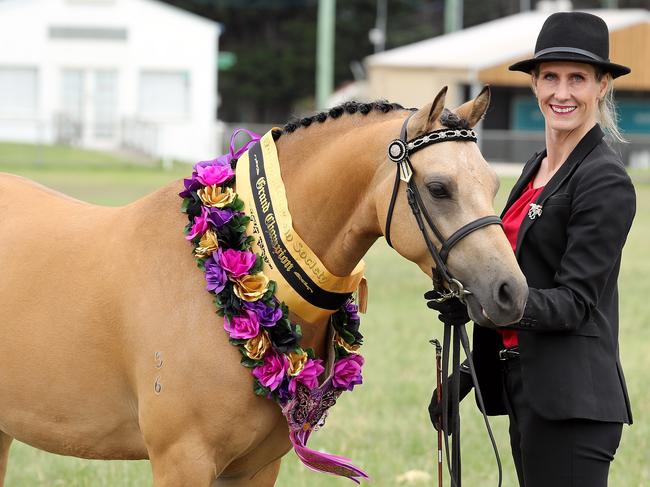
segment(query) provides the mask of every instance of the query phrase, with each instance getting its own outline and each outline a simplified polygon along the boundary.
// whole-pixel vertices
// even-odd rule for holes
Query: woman
[[[510,66],[509,70],[528,72],[545,122],[546,150],[534,155],[526,164],[511,193],[502,216],[505,231],[529,284],[529,296],[521,322],[501,330],[474,325],[473,356],[487,415],[509,414],[512,453],[521,487],[606,487],[608,471],[621,437],[623,423],[632,424],[632,416],[619,356],[617,283],[622,250],[635,213],[635,191],[619,157],[606,143],[601,125],[619,140],[612,104],[612,79],[630,72],[629,68],[609,62],[608,28],[602,19],[584,12],[555,13],[547,19],[538,36],[534,57]],[[442,306],[432,302],[428,305],[442,312],[441,319],[449,324],[468,320],[464,306],[457,301]],[[440,414],[435,393],[429,410],[435,426]],[[463,393],[468,393],[472,383],[461,373]]]

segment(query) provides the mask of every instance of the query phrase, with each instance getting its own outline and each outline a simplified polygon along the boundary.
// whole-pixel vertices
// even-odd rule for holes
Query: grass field
[[[314,435],[309,446],[349,457],[373,477],[372,486],[385,487],[400,485],[398,478],[406,472],[415,470],[430,473],[432,480],[416,482],[412,485],[437,485],[434,474],[435,436],[428,420],[426,409],[434,380],[434,349],[427,343],[431,337],[441,337],[441,326],[425,306],[422,294],[428,287],[428,281],[415,266],[397,256],[382,240],[373,247],[367,257],[370,300],[369,311],[362,321],[366,362],[363,385],[352,394],[344,395],[333,409],[323,430]],[[610,477],[610,485],[617,487],[650,487],[650,464],[648,452],[650,433],[650,394],[648,387],[650,376],[650,261],[647,252],[650,235],[650,178],[646,172],[634,173],[638,198],[637,217],[626,247],[620,282],[621,319],[621,354],[636,419],[634,426],[626,428]],[[42,156],[43,163],[36,165],[13,148],[0,145],[0,171],[19,173],[81,199],[100,204],[117,205],[128,202],[189,172],[188,166],[165,172],[155,168],[136,167],[114,158],[74,153],[66,163],[58,163],[59,157]],[[146,486],[152,484],[148,462],[88,461],[52,455],[15,442],[12,448],[6,486],[12,487],[52,487]],[[479,413],[469,398],[462,404],[464,480],[467,486],[496,486],[496,466]],[[285,457],[277,486],[350,486],[349,481],[316,474],[303,467],[292,452]],[[492,420],[504,466],[504,487],[517,486],[507,441],[507,424],[503,417]],[[514,180],[505,178],[495,208],[499,211]]]

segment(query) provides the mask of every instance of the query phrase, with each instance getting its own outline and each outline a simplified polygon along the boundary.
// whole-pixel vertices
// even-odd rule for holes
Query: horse
[[[179,180],[124,207],[102,207],[81,202],[17,176],[3,173],[0,177],[0,425],[0,487],[4,480],[12,438],[48,452],[91,459],[150,459],[154,487],[205,486],[253,487],[274,485],[283,455],[290,449],[287,422],[275,404],[253,393],[251,373],[239,364],[241,356],[225,334],[183,234],[186,216],[181,213],[178,194],[183,185]],[[444,127],[445,113],[473,127],[483,116],[489,104],[489,89],[452,111],[444,108],[446,89],[441,90],[432,102],[413,112],[385,102],[347,104],[285,126],[276,143],[294,229],[335,276],[349,275],[375,241],[384,234],[395,170],[386,150],[406,119],[409,136],[415,137]],[[474,143],[452,141],[427,147],[411,157],[415,181],[422,194],[425,208],[443,234],[449,235],[468,222],[492,213],[499,180]],[[473,293],[465,298],[470,316],[476,323],[500,326],[516,322],[521,318],[528,288],[502,229],[491,224],[462,239],[449,254],[448,267]],[[434,263],[402,193],[392,208],[391,247],[431,277]],[[303,345],[313,348],[318,357],[326,356],[327,319],[311,323],[293,316],[303,329]]]

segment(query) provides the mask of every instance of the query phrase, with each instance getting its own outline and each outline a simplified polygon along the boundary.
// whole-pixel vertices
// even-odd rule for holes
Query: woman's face
[[[591,128],[597,120],[598,108],[598,100],[604,96],[607,88],[607,80],[604,75],[599,82],[596,78],[596,72],[594,67],[588,64],[561,61],[544,63],[539,64],[539,72],[537,76],[533,75],[533,89],[537,97],[539,105],[545,119],[546,128],[563,132],[585,129],[585,131]]]

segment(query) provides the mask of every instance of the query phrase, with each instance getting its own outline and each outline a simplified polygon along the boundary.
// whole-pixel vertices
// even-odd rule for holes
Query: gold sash
[[[337,310],[352,292],[356,291],[363,276],[365,265],[363,261],[358,263],[351,275],[344,277],[335,276],[327,270],[321,261],[296,232],[293,228],[276,149],[270,130],[238,160],[236,171],[236,190],[245,205],[244,211],[251,219],[246,231],[247,235],[251,235],[256,239],[251,250],[262,255],[264,260],[264,273],[277,284],[276,296],[288,306],[291,311],[307,322],[315,322],[327,318]]]

